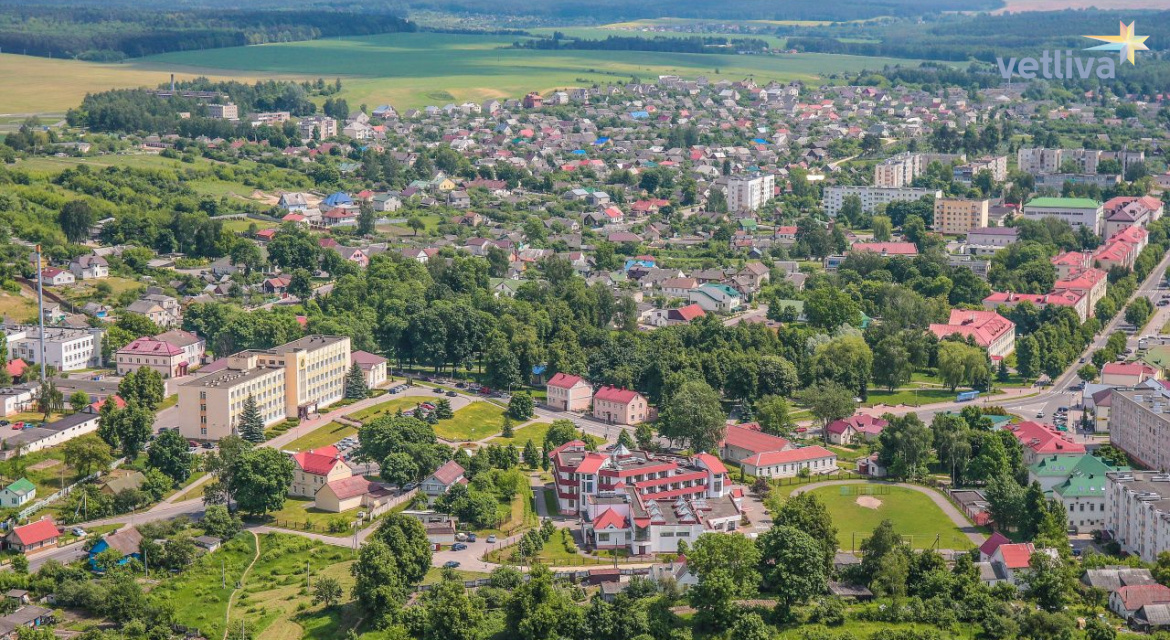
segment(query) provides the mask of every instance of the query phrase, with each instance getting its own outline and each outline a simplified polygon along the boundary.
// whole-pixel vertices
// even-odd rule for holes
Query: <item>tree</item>
[[[245,275],[249,275],[253,272],[263,268],[265,262],[264,257],[259,248],[254,242],[244,241],[239,241],[234,244],[230,253],[230,260],[233,265],[243,268]]]
[[[432,552],[424,527],[417,519],[398,513],[389,513],[381,522],[369,539],[384,543],[395,559],[397,572],[407,586],[420,584],[430,567]]]
[[[852,392],[862,397],[866,396],[869,381],[873,367],[873,354],[865,340],[861,336],[845,334],[833,338],[817,346],[810,363],[811,377],[816,380],[837,382]]]
[[[790,526],[775,525],[761,536],[757,542],[760,552],[760,571],[765,589],[775,593],[779,601],[777,609],[783,619],[788,619],[794,606],[826,591],[827,579],[825,564],[818,562],[810,562],[810,558],[815,558],[823,553],[823,549],[818,542],[805,532]]]
[[[58,221],[66,237],[70,242],[79,243],[87,239],[91,228],[95,221],[95,216],[87,202],[83,200],[72,200],[65,203],[58,215]]]
[[[90,434],[76,438],[65,443],[62,448],[64,462],[82,476],[87,476],[97,471],[103,471],[109,466],[113,459],[112,451],[109,445],[96,435]]]
[[[699,536],[686,554],[689,568],[701,577],[705,574],[721,571],[727,572],[737,584],[741,597],[751,597],[760,581],[759,569],[761,557],[760,552],[754,541],[739,533],[722,534],[706,533]]]
[[[878,343],[873,353],[873,378],[875,383],[884,387],[891,392],[910,381],[914,368],[909,358],[909,354],[898,337],[887,337]]]
[[[882,465],[887,467],[891,476],[899,478],[917,478],[925,469],[933,439],[931,431],[913,412],[902,416],[885,416],[889,423],[882,431],[879,437],[879,460]]]
[[[445,398],[441,398],[434,401],[435,408],[433,412],[436,418],[440,420],[446,420],[455,417],[449,400]]]
[[[1063,566],[1062,561],[1039,549],[1031,555],[1029,571],[1024,572],[1023,579],[1028,597],[1036,601],[1039,606],[1046,611],[1053,612],[1062,610],[1068,601],[1074,587],[1074,583],[1067,568]]]
[[[530,579],[516,587],[504,607],[505,615],[504,637],[526,640],[555,640],[570,635],[577,619],[577,608],[565,590],[554,582],[552,572],[544,565],[534,564],[529,572]]]
[[[327,609],[331,608],[336,605],[342,595],[342,588],[340,582],[335,578],[328,576],[322,576],[317,578],[313,591],[313,602],[316,604],[321,604]]]
[[[949,340],[945,340],[939,344],[937,359],[938,371],[944,383],[954,392],[959,385],[972,385],[981,380],[988,380],[990,376],[990,366],[987,360],[986,352],[979,348],[962,343]]]
[[[802,391],[799,395],[800,402],[809,408],[810,413],[821,423],[823,439],[828,440],[827,426],[835,420],[851,416],[856,407],[853,392],[836,382],[828,381],[817,383]]]
[[[886,518],[877,526],[869,537],[862,541],[860,548],[862,552],[861,573],[867,580],[872,581],[878,575],[878,571],[887,556],[901,554],[904,550],[905,544],[901,536],[895,530],[892,522]],[[892,587],[897,585],[886,584],[887,587]]]
[[[385,542],[375,538],[362,545],[358,553],[358,559],[351,567],[351,572],[355,579],[352,589],[352,593],[360,608],[371,620],[375,627],[384,627],[392,621],[406,601],[409,594],[408,585],[400,574],[395,556]]]
[[[419,232],[426,229],[426,224],[419,216],[411,216],[406,223],[407,227],[413,231],[413,235],[417,236]]]
[[[250,393],[245,399],[239,416],[236,431],[244,439],[255,444],[265,442],[264,423],[254,396]]]
[[[444,572],[442,580],[422,596],[423,608],[423,615],[421,640],[474,640],[479,637],[478,629],[485,616],[485,606],[483,600],[477,596],[469,595],[461,578],[452,571]]]
[[[242,529],[242,523],[239,517],[229,512],[225,505],[208,505],[205,511],[204,517],[201,523],[206,534],[225,540],[232,538]]]
[[[288,285],[286,289],[289,294],[303,301],[310,299],[313,293],[312,276],[308,270],[303,268],[299,268],[293,271]]]
[[[135,459],[153,432],[154,412],[147,408],[141,406],[135,401],[129,401],[124,409],[112,411],[110,418],[113,422],[113,430],[116,435],[116,441],[119,445],[124,456],[130,459]]]
[[[791,420],[788,403],[783,397],[775,395],[767,395],[759,399],[755,404],[755,417],[764,433],[785,437],[790,436],[796,424]]]
[[[526,421],[534,415],[535,407],[534,401],[531,395],[527,392],[520,392],[512,395],[510,399],[507,411],[507,416],[518,421]]]
[[[90,397],[85,391],[78,390],[69,396],[69,403],[74,412],[80,412],[84,409],[91,403]]]
[[[889,217],[882,215],[875,215],[872,219],[872,227],[875,241],[882,242],[891,240],[892,235],[892,225]]]
[[[191,473],[191,457],[187,450],[189,445],[179,432],[174,430],[160,432],[149,451],[147,463],[150,468],[158,469],[169,477],[176,483],[184,483]]]
[[[380,477],[389,484],[401,487],[416,480],[420,475],[420,468],[415,459],[411,454],[404,452],[396,452],[388,455],[380,465]]]
[[[774,526],[794,528],[808,535],[819,544],[826,577],[831,570],[838,545],[837,530],[825,505],[813,493],[801,493],[789,498],[778,505],[772,504]]]
[[[359,214],[357,220],[357,233],[364,236],[374,233],[376,217],[372,204],[364,200],[359,207]]]
[[[636,444],[633,437],[627,429],[621,429],[618,436],[617,445],[625,448],[628,450],[632,450],[637,448]]]
[[[231,493],[238,503],[240,509],[255,516],[282,509],[286,499],[288,488],[293,479],[294,465],[289,457],[276,449],[268,448],[252,448],[243,452],[235,462],[231,477]]]
[[[63,411],[65,405],[63,393],[58,389],[54,380],[50,379],[46,384],[43,380],[42,385],[37,397],[37,411],[45,415],[46,420],[52,413],[59,413]]]
[[[964,418],[951,414],[939,413],[934,416],[931,425],[934,446],[940,462],[949,469],[953,485],[958,486],[972,454],[970,439],[970,428]]]
[[[577,439],[578,435],[578,430],[575,424],[571,420],[565,419],[558,419],[553,421],[545,435],[544,444],[545,449],[551,450],[573,440]]]
[[[684,383],[671,395],[659,418],[659,434],[668,439],[685,443],[690,448],[695,451],[714,451],[725,430],[726,418],[718,394],[706,382],[693,380]]]
[[[238,467],[238,461],[253,445],[236,435],[230,435],[218,441],[218,449],[212,452],[204,457],[204,470],[216,479],[208,484],[204,492],[204,503],[208,505],[221,504],[231,506],[231,502],[235,499],[234,488],[236,484],[234,476]]]
[[[822,287],[809,292],[806,297],[804,309],[810,325],[817,328],[834,330],[845,324],[852,325],[858,324],[861,318],[859,305],[844,290],[828,287]]]
[[[524,464],[530,468],[535,469],[540,465],[540,456],[536,446],[530,438],[524,446],[522,457]]]
[[[155,411],[165,398],[165,384],[160,373],[155,369],[148,367],[143,367],[126,375],[118,385],[118,396],[128,403],[133,402],[151,411]]]
[[[1146,323],[1155,310],[1147,297],[1139,295],[1130,303],[1125,312],[1125,321],[1140,330]]]
[[[838,217],[848,223],[851,227],[856,226],[863,213],[861,199],[858,195],[850,194],[843,199],[838,215]]]
[[[773,630],[763,619],[758,613],[750,612],[738,617],[732,627],[730,633],[730,640],[771,640],[773,637]]]
[[[350,399],[363,399],[367,397],[369,393],[364,374],[358,363],[354,362],[350,368],[345,379],[345,398]]]
[[[653,445],[654,432],[652,427],[647,423],[640,423],[635,429],[635,440],[638,448],[645,450],[651,449]]]

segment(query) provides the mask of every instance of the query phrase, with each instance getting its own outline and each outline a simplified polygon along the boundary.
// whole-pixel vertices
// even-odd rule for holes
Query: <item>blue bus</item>
[[[977,398],[980,392],[976,391],[967,391],[958,393],[956,400],[958,402],[965,402],[973,400]]]

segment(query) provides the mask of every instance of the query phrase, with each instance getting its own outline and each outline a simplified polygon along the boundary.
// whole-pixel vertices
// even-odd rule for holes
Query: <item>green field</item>
[[[354,427],[335,422],[330,422],[295,440],[281,449],[291,451],[301,451],[315,449],[335,444],[345,438],[357,434],[358,430]]]
[[[533,441],[538,448],[543,444],[545,436],[551,426],[551,423],[543,422],[535,422],[522,427],[518,427],[514,428],[513,437],[508,439],[501,436],[491,439],[490,443],[506,446],[510,444],[522,449],[529,440]]]
[[[351,420],[364,423],[368,422],[380,417],[394,414],[400,409],[404,411],[414,409],[417,404],[427,400],[427,398],[417,397],[404,397],[402,398],[393,398],[365,409],[346,414],[345,417]]]
[[[857,484],[822,487],[811,492],[826,505],[838,530],[840,548],[850,550],[857,546],[885,519],[891,520],[899,533],[906,537],[915,548],[928,548],[934,546],[937,536],[939,549],[970,549],[973,545],[967,537],[928,496],[911,489],[886,485]],[[867,490],[877,494],[866,496],[859,493]],[[859,504],[859,499],[870,506]]]
[[[904,60],[818,54],[753,56],[659,53],[631,51],[542,51],[511,48],[514,36],[460,35],[430,33],[401,33],[366,37],[323,40],[199,51],[177,52],[139,59],[129,65],[143,71],[160,69],[216,75],[270,75],[307,78],[343,78],[343,95],[351,105],[388,103],[400,109],[467,100],[523,96],[528,91],[628,81],[634,76],[648,81],[661,74],[736,79],[752,76],[758,81],[812,80],[829,74],[880,68],[888,63],[911,64]],[[54,108],[73,106],[59,103]]]
[[[504,413],[504,409],[490,402],[483,401],[473,403],[455,412],[453,418],[440,421],[434,425],[435,432],[438,437],[450,441],[475,441],[500,432]]]

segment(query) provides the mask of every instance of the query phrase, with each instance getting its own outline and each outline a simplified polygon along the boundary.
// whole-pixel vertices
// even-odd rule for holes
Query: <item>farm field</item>
[[[928,496],[908,488],[894,486],[857,484],[822,487],[811,492],[826,505],[838,530],[839,545],[847,551],[857,547],[883,520],[890,519],[900,534],[910,537],[909,542],[916,549],[933,547],[937,536],[939,549],[970,549],[973,545],[967,537]],[[866,490],[874,495],[863,495]]]
[[[351,104],[390,104],[400,109],[459,101],[522,96],[526,92],[610,82],[627,82],[633,77],[652,78],[660,74],[703,75],[733,79],[754,76],[757,81],[811,79],[835,73],[881,68],[893,59],[816,54],[752,56],[656,53],[629,51],[540,51],[512,49],[513,36],[477,36],[425,33],[402,33],[374,36],[171,53],[139,59],[120,65],[101,65],[71,61],[49,61],[30,57],[29,73],[36,73],[45,62],[54,63],[41,75],[57,83],[77,82],[81,89],[43,91],[21,80],[20,64],[0,65],[0,80],[16,92],[1,111],[62,111],[77,104],[86,92],[117,86],[153,85],[165,80],[171,71],[181,78],[203,75],[251,80],[261,76],[308,79],[341,77],[345,86],[342,95]]]

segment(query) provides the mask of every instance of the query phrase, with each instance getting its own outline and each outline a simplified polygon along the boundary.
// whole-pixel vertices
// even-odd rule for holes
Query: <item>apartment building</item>
[[[589,410],[592,401],[593,389],[591,384],[579,376],[559,372],[547,382],[547,404],[555,409],[562,411],[584,412]]]
[[[1020,148],[1017,153],[1017,164],[1021,171],[1034,175],[1063,173],[1062,169],[1067,162],[1076,166],[1074,173],[1083,174],[1096,174],[1099,162],[1102,158],[1102,152],[1098,150],[1078,149]]]
[[[182,349],[167,342],[151,338],[138,338],[115,353],[117,375],[125,375],[143,368],[149,368],[158,371],[164,379],[186,375],[188,364]]]
[[[997,156],[993,157],[983,158],[971,162],[956,166],[952,172],[953,181],[970,184],[977,175],[984,171],[988,171],[995,182],[1004,182],[1007,178],[1008,161],[1006,156]]]
[[[929,196],[937,199],[942,197],[942,191],[925,188],[905,187],[890,188],[865,186],[839,186],[825,187],[822,206],[827,214],[834,217],[839,213],[847,196],[855,195],[860,198],[863,212],[874,213],[879,207],[898,201],[914,201]]]
[[[1109,430],[1111,444],[1123,450],[1143,466],[1160,471],[1170,470],[1170,390],[1144,387],[1128,389],[1113,389],[1110,395]]]
[[[227,103],[223,104],[210,104],[207,106],[208,118],[217,119],[235,121],[239,119],[238,106],[232,103]]]
[[[179,386],[179,428],[184,437],[203,440],[216,440],[236,432],[240,413],[248,395],[254,396],[266,426],[286,418],[305,419],[311,414],[340,400],[344,394],[344,378],[350,366],[350,338],[341,336],[311,335],[272,349],[244,351],[229,357],[225,368]]]
[[[639,424],[650,419],[648,402],[644,396],[636,391],[610,386],[604,386],[596,392],[593,401],[592,416],[609,424],[627,425],[631,426]]]
[[[957,334],[966,339],[972,339],[980,347],[986,350],[992,359],[998,360],[1014,352],[1015,334],[1015,324],[993,311],[985,311],[952,309],[947,324],[929,324],[929,330],[941,340],[948,336]]]
[[[310,116],[301,119],[298,123],[298,132],[301,138],[306,140],[312,138],[315,130],[320,140],[324,140],[338,135],[338,124],[336,119],[325,116]]]
[[[965,161],[965,154],[921,153],[902,153],[887,159],[875,165],[874,186],[878,187],[895,188],[912,186],[914,179],[924,172],[934,161],[946,165]]]
[[[1092,199],[1084,198],[1042,197],[1030,200],[1023,208],[1023,215],[1024,219],[1040,220],[1046,217],[1054,217],[1069,223],[1074,228],[1083,226],[1088,228],[1096,235],[1100,235],[1103,230],[1104,212],[1102,203]]]
[[[989,200],[976,200],[957,198],[939,198],[935,200],[934,212],[933,229],[944,234],[965,234],[972,230],[986,227],[988,223]]]
[[[775,187],[775,179],[773,175],[758,173],[747,175],[737,175],[729,178],[726,193],[729,210],[734,211],[756,211],[772,199]]]
[[[60,371],[73,371],[101,366],[101,345],[105,330],[98,328],[77,329],[58,327],[45,327],[45,364],[54,367]],[[4,329],[10,359],[21,359],[30,364],[41,364],[40,341],[41,331],[38,326],[6,325]]]
[[[1111,533],[1123,552],[1136,555],[1146,562],[1155,562],[1159,553],[1170,550],[1170,474],[1152,472],[1119,471],[1106,473],[1105,506],[1105,529]]]

